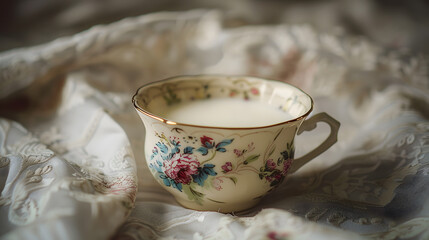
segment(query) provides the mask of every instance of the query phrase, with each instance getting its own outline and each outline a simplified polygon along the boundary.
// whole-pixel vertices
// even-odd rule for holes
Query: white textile
[[[160,239],[429,239],[429,132],[429,81],[426,59],[386,51],[364,40],[318,33],[305,26],[289,26],[285,25],[223,29],[221,25],[222,16],[216,11],[190,11],[178,13],[158,13],[124,20],[105,26],[97,26],[77,35],[30,48],[12,50],[0,54],[0,216],[0,238],[6,239]],[[257,207],[241,213],[226,214],[188,210],[178,205],[171,196],[158,185],[149,173],[143,155],[144,128],[131,104],[131,97],[139,85],[175,75],[202,73],[254,75],[289,82],[302,88],[315,98],[315,112],[326,111],[342,123],[337,144],[293,175],[280,187],[264,199]],[[327,126],[318,126],[318,130],[298,136],[296,145],[298,156],[306,153],[327,136]]]

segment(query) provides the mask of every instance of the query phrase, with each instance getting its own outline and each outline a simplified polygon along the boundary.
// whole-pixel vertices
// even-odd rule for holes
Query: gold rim
[[[136,92],[132,98],[132,102],[134,106],[137,110],[145,115],[161,122],[165,123],[169,125],[176,126],[195,127],[212,129],[233,130],[247,130],[268,128],[282,125],[290,123],[299,121],[307,117],[312,111],[314,102],[311,96],[301,89],[291,84],[275,80],[249,76],[229,75],[181,75],[177,76],[171,77],[165,79],[145,84],[138,88]],[[298,117],[290,120],[274,124],[254,127],[223,127],[209,126],[189,124],[172,121],[159,116],[153,114],[139,106],[137,102],[137,97],[142,89],[151,85],[157,84],[162,82],[166,82],[171,80],[183,78],[200,78],[203,77],[209,77],[220,78],[225,77],[238,78],[251,78],[259,80],[276,82],[291,86],[292,87],[297,89],[307,96],[310,100],[311,105],[309,110],[305,113]]]

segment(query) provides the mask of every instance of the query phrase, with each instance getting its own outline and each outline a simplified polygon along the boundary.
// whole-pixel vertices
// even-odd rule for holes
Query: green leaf
[[[192,201],[196,200],[196,198],[192,193],[190,189],[190,186],[188,185],[184,185],[182,189],[184,193],[188,196],[188,199]]]
[[[246,165],[250,163],[259,159],[260,155],[258,154],[259,155],[253,154],[255,155],[252,155],[246,158],[246,159],[243,163]]]
[[[207,199],[209,200],[216,203],[222,203],[222,204],[226,202],[223,202],[215,200],[208,198]]]
[[[197,204],[202,205],[204,194],[195,190],[189,185],[184,185],[183,188],[183,192],[187,195],[189,200],[196,202]]]
[[[236,186],[237,180],[237,178],[235,177],[228,177]]]
[[[195,190],[191,187],[190,190],[194,196],[195,196],[199,198],[201,198],[205,196],[204,194]]]

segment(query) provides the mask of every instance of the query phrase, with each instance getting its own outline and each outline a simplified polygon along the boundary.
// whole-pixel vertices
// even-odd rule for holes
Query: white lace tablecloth
[[[427,62],[424,58],[389,52],[362,39],[319,33],[306,26],[248,26],[226,29],[222,27],[222,16],[219,12],[202,10],[177,13],[158,13],[124,20],[105,26],[97,26],[79,34],[34,47],[7,51],[0,54],[0,238],[6,239],[312,239],[429,239],[429,83]],[[255,75],[290,82],[309,92],[315,99],[315,112],[326,111],[342,123],[337,144],[292,176],[257,207],[241,213],[226,214],[188,210],[178,205],[152,178],[146,165],[143,152],[144,128],[131,104],[131,97],[139,85],[175,75],[203,73]],[[320,126],[317,131],[299,136],[296,143],[298,157],[313,148],[328,134],[327,126]]]

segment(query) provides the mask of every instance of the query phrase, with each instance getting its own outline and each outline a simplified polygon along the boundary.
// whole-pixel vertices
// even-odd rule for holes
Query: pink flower
[[[253,95],[259,95],[259,89],[255,88],[251,88],[250,91]]]
[[[248,150],[247,148],[248,152],[254,151],[253,150],[255,149],[254,142],[250,142],[252,143],[248,144]]]
[[[275,174],[274,177],[277,181],[280,181],[282,178],[282,174],[278,173],[279,174]]]
[[[267,235],[266,235],[269,240],[279,240],[288,239],[288,234],[284,233],[278,233],[274,231],[270,231],[272,232],[268,232]]]
[[[241,151],[237,149],[234,149],[234,152],[238,158],[239,157],[242,156],[244,154],[244,150]]]
[[[175,145],[181,144],[180,143],[179,138],[174,136],[170,136],[169,138],[170,142],[171,143]]]
[[[226,173],[232,171],[232,164],[231,162],[227,162],[222,166],[220,167],[222,168],[224,173]]]
[[[281,172],[280,171],[276,171],[274,172],[270,175],[265,177],[265,179],[269,182],[271,182],[275,181],[279,182],[281,181],[283,176]]]
[[[282,174],[285,175],[287,174],[290,168],[292,163],[292,159],[287,159],[289,160],[285,160],[283,166]]]
[[[274,170],[276,168],[276,164],[272,159],[268,159],[266,165],[269,170]]]
[[[222,186],[221,186],[223,182],[223,180],[219,178],[214,178],[212,181],[212,186],[218,191],[220,191],[222,188]]]
[[[164,167],[165,171],[164,171],[166,175],[177,183],[190,184],[191,180],[192,180],[191,175],[198,173],[198,168],[200,164],[195,156],[190,154],[181,154],[177,153],[172,157],[170,161],[164,161]]]

